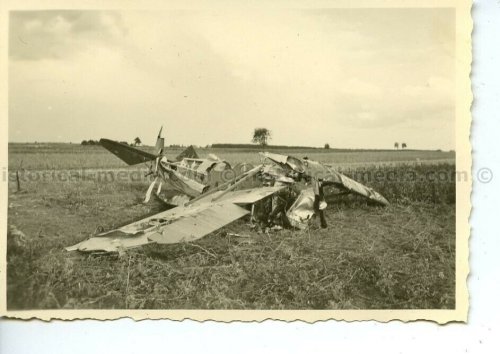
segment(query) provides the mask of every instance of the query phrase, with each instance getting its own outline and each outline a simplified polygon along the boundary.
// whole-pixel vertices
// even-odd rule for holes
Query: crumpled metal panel
[[[276,164],[271,164],[273,165],[265,165],[263,168],[262,172],[264,175],[268,175],[274,178],[282,176],[286,174],[286,171],[281,166]]]
[[[315,214],[314,208],[314,204],[315,196],[313,188],[308,188],[301,191],[301,192],[295,201],[289,209],[286,214],[292,226],[301,229],[305,229],[311,219]],[[325,209],[327,205],[325,201],[320,201],[320,210]]]
[[[341,178],[339,173],[325,165],[316,161],[308,160],[303,163],[306,165],[306,173],[311,177],[317,180],[322,181],[326,181],[334,183],[341,183]]]
[[[226,161],[222,160],[221,161],[217,161],[216,165],[211,169],[214,171],[216,171],[221,172],[226,170],[231,169],[231,165]]]
[[[207,171],[212,168],[216,163],[217,165],[217,161],[207,160],[209,159],[202,161],[202,163],[196,167],[196,171],[199,173],[202,173],[207,174]]]
[[[262,155],[262,156],[282,165],[282,166],[286,166],[292,170],[299,173],[303,173],[305,171],[304,164],[301,160],[292,156],[288,156],[274,153],[265,152],[260,154]]]
[[[325,165],[315,161],[307,161],[307,173],[312,177],[324,182],[328,182],[338,186],[338,187],[342,187],[353,193],[363,196],[373,201],[387,206],[389,203],[382,195],[370,188],[340,173]]]
[[[286,164],[288,156],[280,154],[265,152],[259,154],[275,162],[282,164]]]
[[[260,154],[276,163],[282,167],[286,166],[296,172],[303,173],[311,178],[319,181],[325,185],[332,184],[348,191],[365,197],[382,205],[389,205],[389,203],[382,195],[370,188],[341,174],[328,166],[316,161],[305,159],[300,160],[295,157],[266,152]]]
[[[380,194],[371,188],[366,186],[343,175],[339,174],[341,178],[342,185],[351,192],[361,195],[369,199],[385,206],[389,205],[389,202]]]
[[[164,179],[166,184],[167,182],[171,187],[171,188],[181,192],[192,197],[196,197],[202,193],[206,190],[207,186],[194,180],[184,176],[182,174],[167,167],[164,167],[166,172],[168,173],[168,178]]]
[[[292,206],[291,206],[286,215],[288,218],[292,226],[297,228],[304,229],[306,228],[309,221],[314,215],[314,193],[312,189],[306,189],[301,192],[296,200]]]

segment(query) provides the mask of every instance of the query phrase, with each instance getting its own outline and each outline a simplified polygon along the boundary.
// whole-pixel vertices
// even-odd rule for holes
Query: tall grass
[[[455,169],[455,165],[445,163],[445,164],[422,165],[414,164],[401,164],[396,167],[390,166],[374,166],[343,170],[343,173],[362,183],[371,187],[383,195],[392,203],[424,202],[434,204],[438,204],[442,203],[451,204],[455,204],[455,195],[457,175]]]
[[[26,182],[21,193],[15,193],[15,185],[10,185],[9,196],[8,224],[16,226],[27,235],[18,248],[14,243],[15,236],[8,234],[7,303],[9,309],[74,308],[141,308],[160,309],[173,308],[242,309],[422,309],[455,308],[455,179],[442,177],[447,174],[454,175],[455,166],[448,164],[424,165],[408,165],[363,167],[359,169],[343,168],[344,173],[380,192],[392,203],[386,208],[368,205],[365,200],[353,196],[337,198],[330,202],[326,214],[329,227],[321,230],[315,221],[306,231],[285,230],[276,232],[250,227],[245,218],[194,243],[144,247],[121,255],[91,255],[65,252],[64,248],[88,237],[100,227],[110,229],[162,210],[163,206],[157,202],[141,204],[148,181],[134,183],[103,181],[81,178],[66,182],[46,180]],[[70,168],[75,161],[66,156],[48,151],[47,159],[53,167]],[[118,160],[107,151],[80,156],[89,164],[100,165],[102,155]]]

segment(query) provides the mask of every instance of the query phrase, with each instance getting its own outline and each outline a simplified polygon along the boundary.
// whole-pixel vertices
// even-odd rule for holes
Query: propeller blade
[[[148,203],[150,199],[152,191],[158,179],[158,177],[156,177],[150,185],[146,193],[146,194],[145,198],[144,203]]]
[[[162,185],[162,181],[160,181],[156,194],[159,195],[161,191]]]
[[[153,165],[154,164],[150,163],[148,165],[147,163],[148,170],[145,174],[145,178],[146,177],[153,174],[154,173],[153,169]]]
[[[155,168],[154,172],[157,173],[158,171],[158,167],[160,158],[158,156],[156,159]]]

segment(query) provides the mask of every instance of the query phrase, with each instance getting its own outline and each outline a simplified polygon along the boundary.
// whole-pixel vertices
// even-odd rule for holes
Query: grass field
[[[124,162],[118,159],[100,146],[84,146],[73,144],[58,144],[52,143],[42,144],[22,144],[10,143],[9,148],[9,170],[15,170],[21,167],[34,170],[100,168],[115,168],[127,166]],[[427,161],[455,160],[455,152],[405,150],[392,151],[337,152],[333,150],[317,149],[299,150],[293,149],[283,149],[272,152],[294,155],[300,157],[307,156],[314,160],[339,165],[385,163],[408,161],[414,161],[418,158]],[[205,156],[212,153],[234,164],[243,162],[255,164],[261,160],[257,152],[266,150],[257,148],[253,150],[241,148],[225,149],[197,148],[198,155]],[[184,148],[169,148],[167,152],[167,157],[172,158],[176,157]],[[155,153],[153,147],[143,147],[148,152]]]
[[[334,152],[319,151],[287,151],[288,154],[304,155],[342,168],[344,172],[382,193],[392,204],[386,208],[373,206],[355,197],[345,197],[329,203],[327,211],[328,229],[321,229],[315,224],[307,231],[282,230],[268,233],[250,229],[245,218],[194,243],[146,247],[118,255],[91,255],[65,252],[64,247],[85,239],[99,228],[108,229],[163,210],[156,200],[146,205],[141,203],[149,181],[102,180],[79,174],[66,181],[49,174],[43,178],[22,181],[22,192],[16,192],[16,182],[10,179],[8,219],[9,228],[7,301],[9,309],[78,308],[135,308],[280,309],[414,309],[455,308],[455,187],[453,153],[432,151]],[[100,147],[63,144],[11,144],[9,148],[9,175],[22,164],[24,174],[40,170],[109,169],[124,167],[124,163]],[[214,153],[231,162],[259,162],[257,154],[247,151],[199,149],[201,155]],[[14,237],[15,229],[22,231],[26,237]],[[169,152],[173,158],[181,150]]]

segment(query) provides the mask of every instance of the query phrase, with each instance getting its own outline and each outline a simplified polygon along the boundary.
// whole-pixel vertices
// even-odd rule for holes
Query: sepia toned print
[[[5,207],[2,314],[18,318],[158,318],[232,321],[273,319],[314,321],[329,319],[466,321],[467,313],[468,240],[471,183],[469,134],[470,120],[470,3],[466,1],[440,1],[431,3],[369,2],[291,6],[255,6],[251,8],[226,4],[145,6],[141,10],[118,7],[33,10],[10,8],[2,14],[8,19],[8,57],[3,65],[7,80],[5,158],[2,162]]]

